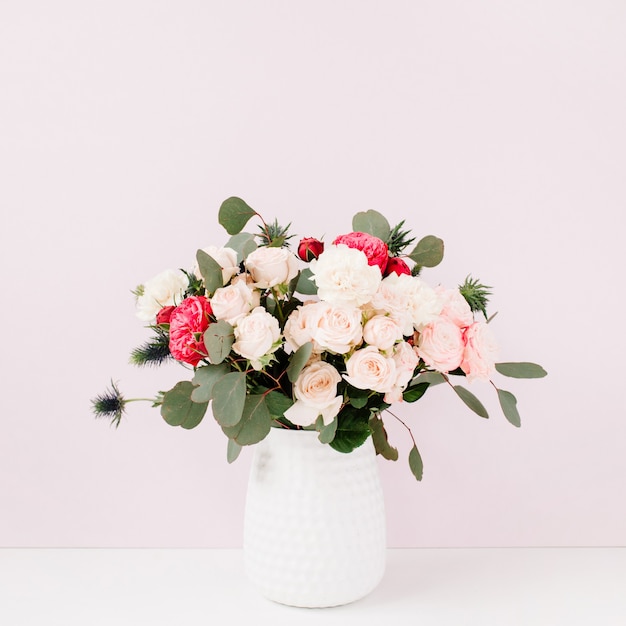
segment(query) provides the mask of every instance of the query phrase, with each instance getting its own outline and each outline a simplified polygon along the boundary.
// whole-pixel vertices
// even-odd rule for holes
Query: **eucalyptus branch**
[[[412,432],[409,426],[401,419],[398,416],[388,409],[384,410],[394,417],[397,421],[401,423],[408,432],[412,440],[414,445],[416,446],[416,442]]]

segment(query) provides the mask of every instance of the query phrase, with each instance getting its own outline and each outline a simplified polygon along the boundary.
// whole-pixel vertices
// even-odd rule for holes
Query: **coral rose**
[[[170,352],[175,359],[189,364],[195,367],[201,359],[205,358],[207,354],[203,336],[210,323],[209,317],[212,313],[209,301],[203,296],[192,296],[184,300],[172,313],[170,319],[170,339],[169,346]]]

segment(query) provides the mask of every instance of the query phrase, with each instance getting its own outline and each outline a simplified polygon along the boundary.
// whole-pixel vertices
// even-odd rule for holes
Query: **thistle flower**
[[[119,390],[115,383],[111,380],[111,389],[106,389],[104,393],[97,396],[91,400],[94,413],[97,418],[107,418],[111,420],[111,424],[115,424],[116,429],[119,425],[127,402]]]
[[[474,312],[481,311],[487,319],[486,307],[488,302],[488,298],[491,294],[491,287],[482,285],[478,279],[472,279],[470,275],[468,275],[465,280],[464,284],[459,286],[459,290],[469,305],[473,313]]]
[[[387,244],[389,251],[389,255],[393,257],[400,255],[403,250],[415,240],[415,237],[410,237],[411,230],[401,230],[404,224],[405,220],[403,220],[393,228],[389,234],[385,242]]]
[[[291,223],[284,227],[280,226],[275,218],[273,223],[263,225],[259,227],[261,232],[258,236],[260,239],[260,246],[277,247],[289,247],[289,239],[293,238],[294,235],[288,235],[288,231],[291,225]]]

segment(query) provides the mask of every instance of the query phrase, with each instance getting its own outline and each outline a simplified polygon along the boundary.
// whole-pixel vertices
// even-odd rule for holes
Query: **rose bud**
[[[167,306],[162,308],[161,308],[156,317],[156,324],[169,324],[172,313],[176,307],[174,306]]]
[[[310,238],[303,238],[300,242],[298,248],[298,256],[304,261],[309,262],[319,257],[324,250],[324,243],[317,239],[309,237]]]
[[[398,275],[404,274],[411,275],[411,271],[408,265],[401,258],[397,257],[390,257],[387,262],[384,275],[387,276],[394,272]]]

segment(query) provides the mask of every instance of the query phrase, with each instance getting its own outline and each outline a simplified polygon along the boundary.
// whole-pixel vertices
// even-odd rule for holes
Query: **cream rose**
[[[465,344],[462,330],[455,322],[441,315],[436,321],[429,324],[420,332],[416,351],[426,364],[437,371],[446,373],[459,367],[463,358]]]
[[[260,304],[260,294],[248,280],[248,275],[242,274],[233,279],[230,285],[217,289],[211,299],[211,304],[213,313],[218,320],[225,320],[233,326],[237,324],[240,319],[247,315]]]
[[[378,314],[370,318],[365,324],[363,328],[363,340],[369,345],[375,346],[381,351],[387,351],[393,348],[394,344],[403,338],[402,328],[395,318],[388,315]]]
[[[288,318],[284,328],[284,335],[288,344],[294,351],[308,342],[313,342],[314,351],[321,352],[323,348],[313,340],[320,325],[322,318],[328,316],[331,310],[331,305],[325,302],[319,301],[309,301],[304,304],[291,313]]]
[[[232,277],[236,275],[239,271],[239,265],[237,261],[237,252],[231,248],[223,247],[210,246],[202,249],[202,250],[214,259],[222,268],[223,285],[228,284]],[[197,278],[202,278],[197,263],[194,267],[194,273]]]
[[[414,349],[409,343],[402,341],[395,345],[392,358],[396,366],[396,374],[393,386],[384,396],[384,401],[390,404],[395,402],[402,401],[403,397],[402,395],[408,384],[413,377],[419,358]]]
[[[344,244],[330,246],[315,260],[310,263],[310,267],[313,273],[313,279],[317,285],[319,298],[335,305],[358,306],[366,304],[376,292],[382,278],[379,266],[369,266],[367,257],[362,251],[349,247]]]
[[[470,326],[474,321],[473,314],[469,305],[461,293],[458,289],[446,289],[438,286],[435,290],[441,301],[442,305],[442,309],[441,314],[449,319],[462,328]]]
[[[167,269],[144,283],[142,295],[137,298],[137,309],[136,314],[139,319],[149,323],[154,323],[158,312],[165,306],[174,306],[180,303],[183,299],[184,293],[188,285],[188,279],[182,270]]]
[[[297,257],[286,248],[270,247],[263,246],[258,248],[248,255],[245,262],[246,267],[250,273],[257,287],[261,289],[265,289],[273,287],[277,285],[289,283],[298,274],[299,268],[299,262]]]
[[[336,354],[345,354],[361,343],[362,339],[362,312],[358,307],[338,306],[330,306],[317,318],[315,328],[312,336],[315,343],[323,350],[327,350]]]
[[[353,386],[362,389],[367,389],[382,393],[389,392],[394,386],[396,375],[396,365],[393,359],[385,356],[381,353],[373,346],[368,346],[364,348],[356,351],[352,355],[346,362],[346,373],[343,377]]]
[[[465,332],[465,347],[461,364],[461,368],[465,373],[468,381],[479,380],[483,380],[488,381],[495,370],[495,364],[498,350],[494,335],[486,322],[474,322]]]
[[[249,360],[254,369],[260,370],[269,359],[263,359],[279,348],[281,335],[278,321],[262,307],[258,306],[248,315],[240,319],[234,330],[235,340],[232,349],[241,356]]]
[[[321,415],[325,425],[330,424],[340,410],[343,400],[342,396],[337,394],[337,385],[341,380],[341,376],[333,366],[323,361],[317,361],[305,367],[302,371],[293,387],[293,391],[296,401],[285,413],[285,417],[295,425],[306,426],[316,423],[317,417]]]
[[[413,323],[409,308],[409,300],[406,291],[402,286],[405,283],[400,283],[398,274],[393,273],[383,279],[372,299],[370,305],[373,309],[379,312],[389,314],[399,325],[402,331],[403,336],[408,336],[412,335],[414,330]]]

